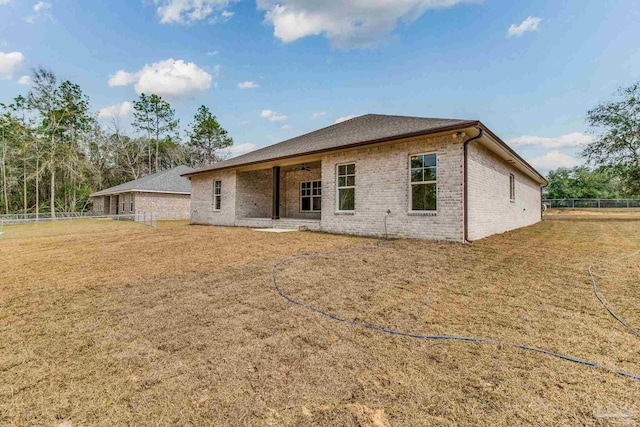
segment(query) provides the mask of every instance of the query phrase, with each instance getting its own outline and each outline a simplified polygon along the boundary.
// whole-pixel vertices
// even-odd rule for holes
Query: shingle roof
[[[317,152],[327,151],[364,143],[413,135],[467,124],[471,126],[478,121],[455,119],[444,119],[368,114],[275,144],[207,167],[195,170],[187,175],[203,172],[239,166],[282,158],[291,157]]]
[[[110,194],[114,194],[131,191],[142,191],[178,193],[191,193],[191,184],[188,178],[180,176],[194,170],[187,166],[177,166],[177,167],[159,172],[131,181],[109,188],[97,192],[90,195],[93,197]]]

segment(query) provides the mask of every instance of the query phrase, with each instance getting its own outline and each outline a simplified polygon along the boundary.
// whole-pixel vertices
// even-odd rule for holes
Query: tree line
[[[640,82],[618,89],[616,99],[598,105],[587,112],[587,121],[591,131],[596,137],[594,141],[586,146],[580,155],[587,161],[587,165],[570,168],[558,168],[548,174],[549,185],[545,189],[545,197],[552,199],[575,198],[640,198]]]
[[[68,80],[60,81],[54,72],[43,68],[33,69],[31,88],[25,95],[20,95],[8,103],[0,103],[0,213],[68,212],[83,211],[88,207],[90,193],[179,165],[199,166],[213,163],[224,158],[224,149],[233,145],[233,140],[206,106],[201,106],[186,130],[186,142],[180,136],[180,124],[170,103],[155,94],[142,94],[134,102],[133,127],[134,135],[124,131],[117,118],[107,127],[101,126],[91,108],[89,98],[78,85]]]

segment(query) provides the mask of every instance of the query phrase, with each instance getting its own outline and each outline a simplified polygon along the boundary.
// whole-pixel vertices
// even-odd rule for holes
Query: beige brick
[[[288,171],[283,169],[281,177],[281,221],[271,221],[272,168],[249,172],[219,171],[192,177],[191,222],[199,224],[228,225],[266,227],[300,224],[291,221],[307,220],[304,227],[331,232],[375,236],[384,236],[385,226],[389,236],[454,241],[464,241],[463,138],[450,134],[445,136],[424,137],[326,154],[321,157],[321,169]],[[474,239],[535,223],[540,219],[540,191],[537,183],[476,143],[469,148],[469,237]],[[437,196],[437,211],[429,214],[418,214],[410,212],[409,160],[411,155],[436,152],[438,165]],[[336,212],[336,164],[356,163],[356,189],[355,212],[348,214]],[[322,211],[320,215],[300,212],[300,181],[322,180]],[[222,180],[222,208],[220,212],[213,211],[213,180]],[[516,176],[516,203],[511,203],[509,199],[509,172]]]

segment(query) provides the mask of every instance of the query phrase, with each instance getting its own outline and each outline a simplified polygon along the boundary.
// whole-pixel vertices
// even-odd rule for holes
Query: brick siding
[[[469,205],[468,236],[470,240],[475,240],[494,234],[534,224],[541,220],[541,199],[540,184],[535,181],[484,147],[475,142],[469,145],[468,152],[468,191]],[[515,201],[511,203],[510,196],[510,173],[515,176]]]
[[[201,224],[224,225],[231,226],[235,225],[236,213],[236,172],[232,170],[230,171],[221,171],[209,174],[198,175],[191,177],[191,223],[196,224]],[[222,194],[221,207],[219,211],[214,211],[213,200],[213,184],[215,180],[220,180],[222,185],[221,190]]]
[[[288,218],[311,219],[321,219],[321,212],[301,212],[301,202],[300,195],[301,182],[312,181],[317,181],[321,180],[321,168],[313,168],[308,171],[304,170],[288,171],[284,173],[281,182],[283,186],[281,194],[281,216]]]
[[[384,221],[387,210],[391,211],[387,218],[387,229],[389,236],[456,241],[463,241],[463,217],[462,206],[463,200],[462,139],[448,135],[439,137],[424,137],[397,143],[365,147],[357,150],[325,155],[322,159],[323,194],[322,229],[331,232],[362,235],[383,236],[385,232]],[[437,212],[430,214],[415,214],[410,212],[410,204],[409,169],[410,155],[432,152],[437,154],[438,173],[437,188]],[[336,165],[355,161],[356,169],[355,212],[351,214],[336,213]]]
[[[152,212],[156,214],[156,218],[160,220],[166,220],[189,219],[190,215],[190,196],[184,194],[154,193],[136,192],[134,200],[134,212]],[[130,214],[129,205],[129,198],[125,196],[125,210],[122,214]]]
[[[266,220],[271,217],[272,172],[270,168],[252,172],[218,171],[192,177],[191,222],[198,224],[252,226],[276,226],[285,224],[287,218],[312,220],[320,217],[319,229],[330,232],[383,237],[385,233],[385,216],[388,236],[462,242],[464,237],[463,184],[463,136],[450,135],[415,138],[392,143],[367,146],[357,149],[322,155],[321,169],[306,171],[283,171],[281,182],[281,222]],[[469,146],[469,238],[475,239],[537,222],[540,218],[540,185],[475,142]],[[437,210],[432,213],[410,213],[410,156],[423,153],[437,153]],[[345,163],[356,163],[355,211],[351,213],[336,212],[336,166]],[[322,211],[320,215],[299,213],[300,182],[313,180],[322,179]],[[213,212],[213,180],[222,180],[222,208],[220,212]],[[516,180],[516,201],[512,204],[509,199],[509,173],[514,173]],[[248,221],[248,218],[266,218],[262,221]]]

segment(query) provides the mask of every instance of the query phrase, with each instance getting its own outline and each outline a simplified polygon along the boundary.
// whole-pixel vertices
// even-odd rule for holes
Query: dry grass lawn
[[[270,278],[273,264],[292,255],[332,251],[371,245],[374,240],[316,233],[258,233],[248,229],[192,226],[166,222],[157,228],[130,228],[68,236],[0,240],[0,425],[309,425],[374,426],[407,425],[633,425],[640,422],[640,381],[544,356],[496,345],[420,340],[391,336],[345,325],[286,302],[275,291]],[[640,221],[598,214],[575,221],[548,220],[528,228],[485,239],[470,245],[401,240],[374,250],[298,260],[281,266],[278,277],[284,291],[300,300],[349,319],[416,333],[472,335],[529,344],[640,374],[640,341],[611,317],[594,297],[586,267],[602,259],[614,259],[640,250]],[[595,268],[602,295],[631,324],[640,328],[639,255]]]

